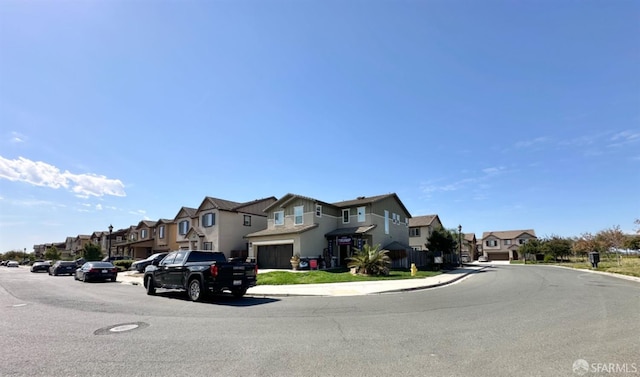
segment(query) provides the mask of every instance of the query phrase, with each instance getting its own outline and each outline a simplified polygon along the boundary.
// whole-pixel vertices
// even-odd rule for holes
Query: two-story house
[[[532,228],[527,230],[519,230],[501,231],[483,232],[482,245],[483,255],[490,260],[515,260],[519,259],[518,248],[531,239],[536,239],[535,231]]]
[[[176,241],[177,231],[177,224],[174,220],[166,219],[159,219],[156,224],[156,234],[154,240],[153,253],[167,252],[179,249],[179,245]]]
[[[246,202],[237,202],[211,197],[205,197],[198,209],[183,207],[174,220],[177,225],[176,241],[181,249],[221,251],[229,258],[234,257],[247,258],[247,241],[244,237],[248,234],[266,228],[267,224],[267,216],[264,210],[277,200],[275,196]]]
[[[428,215],[411,217],[409,220],[409,245],[412,249],[417,251],[426,250],[427,241],[434,229],[442,227],[442,224],[437,214],[432,215]]]
[[[127,245],[131,259],[145,259],[153,253],[153,248],[155,243],[156,221],[146,220],[141,220],[138,224],[129,234],[129,240]],[[131,235],[135,235],[132,238]]]
[[[345,259],[353,254],[353,248],[362,248],[365,244],[374,245],[378,244],[382,247],[409,249],[407,228],[410,214],[396,194],[391,194],[368,197],[358,197],[357,199],[333,203],[329,203],[309,197],[289,193],[265,209],[268,217],[267,228],[247,235],[249,242],[249,257],[256,260],[260,268],[290,268],[290,258],[297,253],[302,257],[317,258],[321,257],[328,265],[346,265]]]

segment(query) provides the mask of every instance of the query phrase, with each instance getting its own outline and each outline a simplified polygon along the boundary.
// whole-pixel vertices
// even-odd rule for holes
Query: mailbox
[[[593,268],[597,268],[600,261],[600,256],[599,252],[590,252],[588,253],[589,257],[589,260]]]

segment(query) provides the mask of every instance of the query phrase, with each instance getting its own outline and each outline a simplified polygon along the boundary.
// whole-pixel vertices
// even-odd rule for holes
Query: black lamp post
[[[111,236],[113,228],[113,227],[111,224],[108,228],[109,230],[108,247],[108,253],[109,261],[111,261]]]
[[[459,264],[460,268],[462,266],[461,253],[461,245],[462,247],[461,240],[461,231],[462,227],[460,224],[458,227],[458,239],[459,257]]]
[[[25,262],[27,258],[26,257],[26,248],[23,248],[23,263]]]

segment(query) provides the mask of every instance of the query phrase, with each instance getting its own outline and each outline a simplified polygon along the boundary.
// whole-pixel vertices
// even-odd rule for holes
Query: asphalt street
[[[81,283],[71,277],[29,273],[27,268],[14,269],[0,268],[0,348],[4,357],[0,358],[0,376],[416,376],[577,376],[573,368],[584,360],[589,369],[583,375],[640,375],[640,286],[638,282],[578,271],[541,266],[504,266],[486,269],[452,285],[410,292],[342,297],[248,297],[238,300],[228,297],[219,297],[203,303],[189,302],[182,293],[167,291],[148,297],[141,286],[113,283]],[[616,374],[596,368],[601,364],[618,366]]]

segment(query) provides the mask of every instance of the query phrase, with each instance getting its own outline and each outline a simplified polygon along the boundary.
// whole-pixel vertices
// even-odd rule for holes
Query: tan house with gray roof
[[[409,219],[409,244],[412,249],[417,251],[426,250],[427,239],[429,238],[434,229],[442,227],[442,224],[437,214],[430,215],[416,216]]]
[[[246,235],[249,242],[249,256],[257,261],[259,268],[291,268],[290,259],[295,253],[304,258],[322,258],[327,266],[347,264],[345,259],[353,254],[353,248],[362,248],[365,244],[374,245],[380,244],[381,248],[410,250],[408,239],[408,223],[411,215],[395,193],[370,197],[359,197],[355,199],[341,202],[329,203],[309,197],[289,193],[265,209],[268,219],[266,229]]]
[[[184,207],[176,217],[175,221],[177,225],[177,242],[182,249],[221,251],[229,258],[233,257],[246,258],[248,245],[245,235],[267,228],[267,216],[264,210],[277,200],[275,196],[246,202],[237,202],[206,196],[197,209],[193,209]]]
[[[482,245],[483,255],[490,260],[518,260],[519,258],[518,250],[520,246],[527,242],[528,240],[537,238],[533,229],[526,230],[494,231],[488,232],[484,232],[482,238]]]

